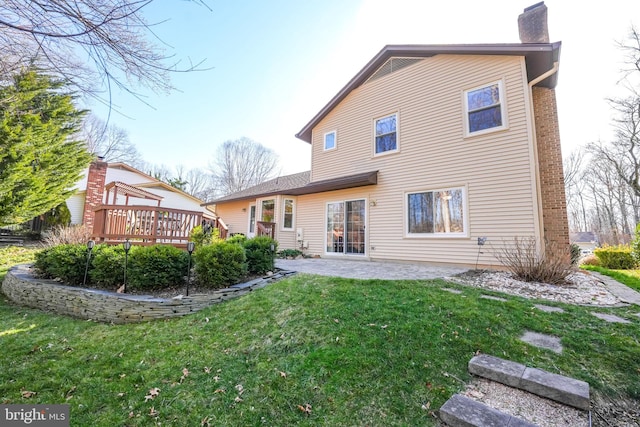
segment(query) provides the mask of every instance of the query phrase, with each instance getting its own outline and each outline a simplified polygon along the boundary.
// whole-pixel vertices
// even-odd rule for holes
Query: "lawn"
[[[639,292],[640,292],[640,270],[612,270],[597,266],[585,265],[580,267],[590,271],[595,271],[600,273],[611,277],[617,281],[624,284],[629,287]]]
[[[139,324],[111,325],[72,319],[11,305],[0,294],[0,344],[3,353],[0,374],[0,403],[68,403],[71,408],[71,426],[214,425],[390,426],[435,425],[433,412],[471,379],[466,369],[469,359],[479,351],[588,381],[596,392],[640,399],[640,322],[635,308],[597,309],[632,320],[631,324],[607,323],[589,314],[594,308],[552,304],[564,308],[566,313],[546,313],[533,308],[533,301],[506,295],[507,303],[480,298],[479,289],[456,286],[444,281],[393,281],[340,279],[298,274],[236,300],[229,301],[183,318]],[[532,347],[517,339],[526,329],[559,336],[565,349],[562,355]],[[464,292],[459,296],[442,289],[451,286]]]

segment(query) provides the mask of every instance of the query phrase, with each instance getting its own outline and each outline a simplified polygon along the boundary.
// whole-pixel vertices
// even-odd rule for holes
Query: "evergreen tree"
[[[84,112],[75,108],[73,95],[66,93],[64,83],[32,70],[27,70],[13,76],[12,80],[0,85],[0,225],[21,223],[55,208],[72,194],[72,187],[81,178],[81,173],[89,164],[91,157],[82,142],[74,139],[74,135],[79,130]]]

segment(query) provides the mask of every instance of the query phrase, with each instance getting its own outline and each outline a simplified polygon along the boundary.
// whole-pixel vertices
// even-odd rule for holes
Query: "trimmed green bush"
[[[136,289],[157,289],[183,285],[187,274],[188,262],[188,255],[186,251],[177,248],[170,245],[162,245],[158,244],[151,246],[133,246],[129,253],[127,276],[127,286]]]
[[[246,274],[247,268],[245,250],[242,246],[224,241],[220,241],[201,247],[194,252],[194,266],[197,280],[200,285],[215,289],[223,288],[236,283]]]
[[[277,254],[279,258],[295,258],[303,254],[304,253],[299,250],[295,249],[284,249],[280,251]]]
[[[244,242],[244,247],[246,251],[246,255],[249,273],[260,274],[271,271],[275,268],[275,254],[276,256],[278,242],[275,240],[267,236],[256,236],[256,237],[249,239]]]
[[[247,237],[243,234],[238,233],[226,239],[227,242],[237,244],[244,245],[247,239]]]
[[[617,246],[609,246],[595,249],[594,253],[600,261],[601,266],[608,269],[619,270],[633,269],[635,267],[636,263],[630,246],[621,245]]]
[[[87,258],[87,249],[85,244],[64,244],[58,246],[47,248],[36,254],[36,260],[34,264],[40,275],[47,278],[58,278],[68,285],[79,285],[83,282]]]
[[[213,243],[220,240],[219,236],[220,232],[218,228],[210,228],[206,230],[201,226],[196,226],[191,230],[189,240],[196,244],[196,248]]]
[[[96,245],[93,251],[90,272],[90,283],[100,285],[106,287],[112,287],[117,288],[123,283],[124,269],[124,261],[125,255],[123,245],[112,246],[111,245]]]

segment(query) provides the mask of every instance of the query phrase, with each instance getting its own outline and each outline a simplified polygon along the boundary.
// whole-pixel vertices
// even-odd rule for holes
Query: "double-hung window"
[[[393,152],[398,150],[397,131],[397,113],[392,114],[375,120],[375,149],[374,151],[376,155],[384,153]]]
[[[466,132],[467,135],[471,135],[484,132],[506,128],[506,111],[504,99],[504,93],[502,81],[498,81],[488,85],[468,90],[464,92]]]
[[[294,200],[286,198],[284,200],[283,215],[282,228],[286,230],[292,230],[294,226]]]
[[[407,236],[415,237],[424,236],[460,237],[468,235],[465,214],[466,210],[465,191],[463,187],[406,193],[407,219]]]

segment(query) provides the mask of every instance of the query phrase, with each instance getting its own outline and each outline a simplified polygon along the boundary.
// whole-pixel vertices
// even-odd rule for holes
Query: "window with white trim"
[[[466,199],[464,187],[451,188],[409,193],[406,194],[407,224],[407,236],[424,236],[461,237],[467,235],[465,212],[466,212]]]
[[[502,81],[498,81],[488,85],[464,91],[466,133],[470,135],[506,128],[506,107],[504,101],[504,93]]]
[[[294,200],[286,198],[284,200],[282,228],[286,230],[292,230],[294,227]]]
[[[324,149],[325,151],[332,150],[336,148],[337,139],[337,135],[336,131],[332,131],[324,134]]]
[[[374,120],[374,125],[375,143],[374,152],[376,155],[396,151],[398,150],[397,131],[397,113],[396,113]]]

